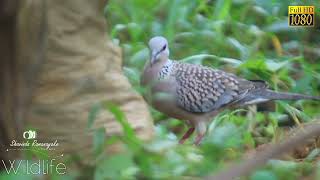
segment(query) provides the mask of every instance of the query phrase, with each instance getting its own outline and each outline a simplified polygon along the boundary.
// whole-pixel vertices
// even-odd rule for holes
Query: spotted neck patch
[[[159,73],[158,79],[161,80],[161,79],[165,79],[170,73],[172,69],[173,63],[174,65],[173,61],[169,60],[164,65]]]

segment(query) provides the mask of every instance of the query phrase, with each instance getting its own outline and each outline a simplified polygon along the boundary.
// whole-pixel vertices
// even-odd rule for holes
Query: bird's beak
[[[152,67],[153,63],[154,64],[157,58],[158,53],[156,52],[158,51],[152,51],[151,56],[151,63],[150,61]]]

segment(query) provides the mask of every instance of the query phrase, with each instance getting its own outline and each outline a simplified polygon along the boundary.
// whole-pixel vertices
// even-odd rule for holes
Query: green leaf
[[[188,63],[198,64],[202,64],[203,60],[206,59],[212,59],[220,61],[225,63],[229,63],[236,66],[238,66],[243,63],[239,60],[231,58],[219,57],[214,55],[204,54],[197,54],[199,55],[195,55],[187,57],[181,60],[182,61]]]
[[[145,63],[149,58],[149,50],[148,48],[144,48],[138,51],[134,54],[131,57],[129,62],[132,67],[136,67],[137,69],[141,69],[141,71]]]
[[[276,160],[269,160],[269,163],[268,161],[267,165],[272,167],[273,168],[283,171],[294,171],[299,165],[300,164],[292,161]]]
[[[139,85],[140,80],[140,76],[139,72],[135,69],[133,68],[123,67],[123,72],[125,75],[129,80],[132,85],[137,86]]]
[[[227,19],[225,18],[229,15],[231,6],[232,5],[232,1],[230,0],[220,0],[216,1],[216,3],[214,13],[214,17],[218,20],[222,20]]]
[[[265,170],[259,170],[261,171],[257,171],[253,173],[250,177],[250,180],[278,180],[278,179],[273,172]]]
[[[254,73],[260,77],[261,78],[265,80],[269,80],[271,77],[271,72],[268,68],[267,65],[263,59],[251,59],[246,61],[245,61],[239,68],[243,70],[248,70]]]
[[[97,103],[93,105],[90,110],[88,116],[88,121],[87,128],[91,128],[98,114],[101,109],[101,104],[99,103]]]
[[[249,69],[262,71],[267,70],[267,66],[264,60],[260,59],[251,59],[253,60],[249,60],[243,63],[240,67],[241,68],[247,68]]]
[[[100,154],[104,149],[104,145],[106,140],[106,135],[105,128],[100,128],[96,130],[95,129],[93,136],[93,151],[96,156]]]
[[[132,154],[128,153],[124,153],[120,154],[116,154],[106,158],[98,164],[94,174],[94,180],[111,179],[133,179],[135,175],[138,171],[139,170],[134,163],[133,160]]]
[[[141,146],[142,143],[135,134],[134,130],[128,122],[125,116],[125,115],[118,106],[109,102],[107,102],[106,105],[107,110],[111,112],[114,116],[116,121],[118,121],[122,127],[123,133],[123,139],[132,150],[139,150]]]
[[[273,72],[275,72],[281,69],[282,68],[287,66],[289,62],[290,61],[276,62],[273,60],[270,59],[266,61],[266,63],[267,69]]]
[[[306,158],[305,160],[308,161],[312,161],[318,157],[319,157],[320,153],[320,148],[316,148],[312,150]]]
[[[245,144],[252,148],[255,147],[255,142],[250,132],[244,132],[243,138],[244,144]]]

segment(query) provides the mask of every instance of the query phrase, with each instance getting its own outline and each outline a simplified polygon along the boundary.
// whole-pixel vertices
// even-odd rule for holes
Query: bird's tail
[[[258,89],[258,90],[251,92],[245,97],[239,101],[239,104],[242,105],[249,105],[254,104],[261,103],[273,100],[298,100],[302,99],[315,100],[320,100],[320,97],[318,96],[312,96],[294,93],[277,92],[267,89]]]
[[[298,100],[302,99],[315,100],[320,100],[320,97],[318,96],[314,96],[299,94],[295,93],[277,92],[270,90],[266,89],[266,90],[259,91],[260,97],[265,98],[271,100]]]

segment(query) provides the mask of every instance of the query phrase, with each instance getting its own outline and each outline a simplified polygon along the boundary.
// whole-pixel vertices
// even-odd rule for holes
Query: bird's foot
[[[195,137],[194,145],[198,146],[202,140],[204,136],[204,134],[197,134],[196,139]]]
[[[182,144],[191,136],[195,129],[195,127],[192,127],[188,129],[188,130],[179,141],[179,144]]]

